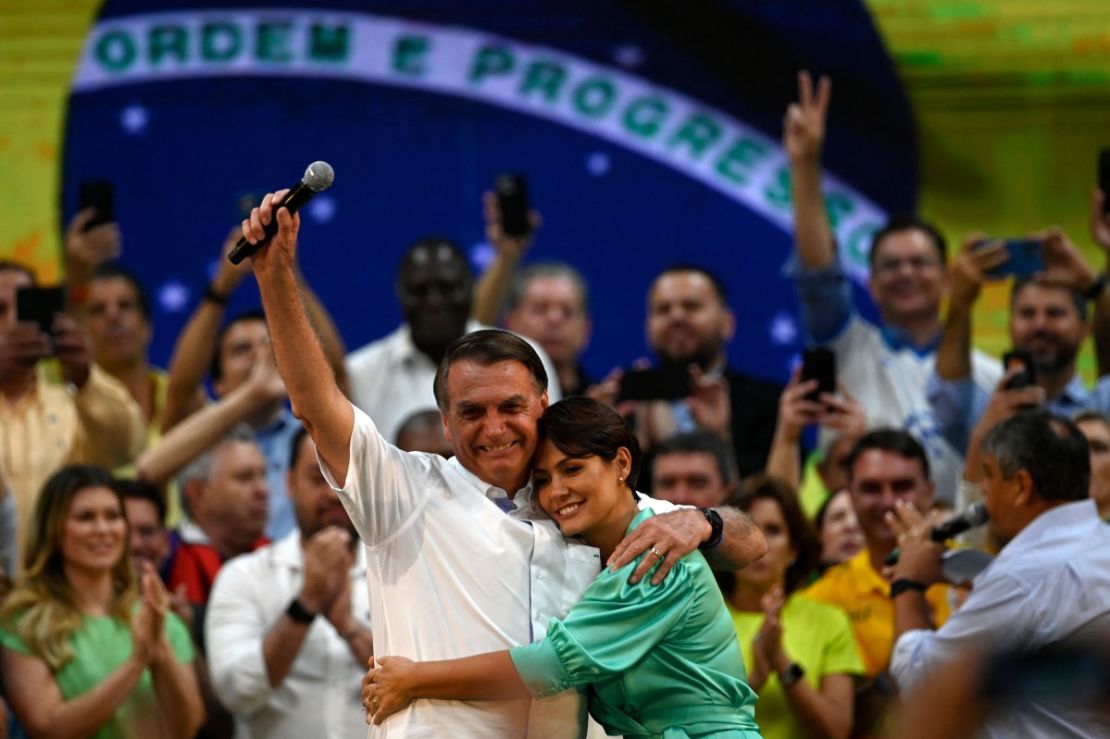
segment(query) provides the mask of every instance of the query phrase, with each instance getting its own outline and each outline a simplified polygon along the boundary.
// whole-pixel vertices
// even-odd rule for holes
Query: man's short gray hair
[[[542,278],[564,278],[570,281],[578,292],[583,312],[589,313],[589,300],[588,287],[582,275],[572,266],[563,262],[551,261],[545,261],[530,265],[521,270],[513,279],[506,299],[505,307],[506,311],[512,311],[519,305],[523,298],[524,293],[532,281]]]
[[[242,423],[232,428],[228,433],[186,466],[178,476],[178,483],[183,488],[189,481],[197,481],[206,482],[210,479],[215,458],[219,450],[230,443],[245,442],[255,443],[255,436],[250,427]]]

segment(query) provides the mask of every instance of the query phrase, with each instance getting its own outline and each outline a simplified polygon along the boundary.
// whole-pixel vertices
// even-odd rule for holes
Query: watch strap
[[[892,599],[908,591],[916,591],[923,594],[926,591],[927,587],[924,583],[906,578],[899,578],[892,582],[890,588],[890,596]]]
[[[780,684],[784,689],[788,689],[804,677],[805,673],[803,668],[797,662],[791,662],[787,668],[779,677]]]
[[[699,510],[705,517],[711,528],[711,533],[709,537],[706,541],[699,545],[699,549],[705,550],[709,550],[718,546],[722,540],[724,528],[723,521],[716,510],[712,508],[700,508]]]
[[[1092,284],[1082,295],[1088,300],[1097,300],[1105,289],[1107,285],[1107,275],[1104,273],[1098,275]]]
[[[292,620],[297,623],[306,624],[311,624],[315,619],[317,614],[307,609],[298,599],[293,599],[286,610],[286,615]]]

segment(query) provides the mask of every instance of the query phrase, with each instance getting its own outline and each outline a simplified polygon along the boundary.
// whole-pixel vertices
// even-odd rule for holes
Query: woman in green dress
[[[397,657],[381,657],[364,682],[364,701],[376,724],[417,698],[487,700],[549,695],[575,687],[587,688],[590,714],[611,734],[632,737],[702,737],[748,739],[760,737],[752,712],[756,697],[748,685],[732,623],[706,561],[697,550],[679,560],[660,586],[651,584],[647,576],[634,586],[627,581],[642,557],[616,571],[603,570],[564,620],[552,620],[545,638],[526,646],[459,659],[416,663]],[[539,423],[539,443],[533,462],[533,485],[540,505],[566,536],[577,536],[599,549],[605,562],[624,536],[653,514],[639,508],[634,487],[641,460],[639,445],[621,417],[609,407],[585,397],[571,397],[549,407]]]
[[[36,504],[25,557],[26,570],[0,611],[0,641],[6,692],[16,718],[29,735],[118,739],[170,737],[184,739],[194,736],[203,718],[203,705],[192,667],[193,649],[185,625],[168,610],[168,595],[149,562],[138,580],[128,549],[128,529],[123,502],[108,472],[95,466],[72,466],[61,469],[45,485]]]

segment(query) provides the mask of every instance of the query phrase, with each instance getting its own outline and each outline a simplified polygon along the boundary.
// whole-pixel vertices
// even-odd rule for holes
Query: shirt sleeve
[[[320,468],[327,482],[337,492],[354,526],[365,543],[371,547],[381,544],[421,510],[432,486],[444,484],[438,466],[444,461],[437,455],[404,452],[386,441],[368,415],[353,405],[354,419],[350,442],[349,462],[343,487],[338,486],[332,473],[318,456]]]
[[[222,567],[216,579],[207,608],[205,623],[205,642],[207,646],[208,666],[215,694],[223,704],[235,714],[250,715],[266,706],[273,692],[267,674],[263,653],[263,641],[268,630],[272,625],[259,608],[260,598],[254,595],[255,587],[266,587],[265,578],[257,577],[249,566],[250,559],[233,559]]]
[[[802,320],[808,338],[813,344],[828,344],[846,329],[854,313],[854,308],[850,280],[844,272],[839,262],[835,260],[828,266],[817,268],[804,267],[794,254],[785,266],[783,272],[795,281],[798,293]]]
[[[90,368],[89,378],[84,387],[75,392],[74,399],[80,426],[80,437],[76,452],[79,460],[112,469],[131,463],[142,449],[146,438],[146,429],[140,408],[123,385],[94,364]]]
[[[824,622],[829,631],[829,640],[825,648],[823,674],[841,674],[860,675],[865,674],[865,669],[858,645],[852,631],[851,624],[846,613],[838,607],[829,606]]]
[[[934,370],[930,375],[927,383],[926,394],[940,434],[948,443],[962,455],[967,446],[972,427],[986,408],[989,397],[975,382],[972,377],[952,381],[941,379]]]
[[[680,560],[661,585],[651,585],[649,576],[632,586],[626,581],[642,557],[615,572],[603,571],[563,621],[551,620],[544,640],[511,649],[509,655],[530,692],[537,697],[543,697],[623,672],[638,662],[687,617],[693,575]]]
[[[895,643],[890,664],[890,673],[902,691],[907,694],[923,683],[932,671],[971,649],[981,649],[988,646],[1001,635],[998,625],[1005,624],[1005,639],[1022,642],[1028,637],[1027,626],[1038,622],[1034,600],[1024,585],[1013,577],[999,576],[983,583],[974,589],[963,606],[950,617],[943,627],[936,631],[915,630],[904,633]]]

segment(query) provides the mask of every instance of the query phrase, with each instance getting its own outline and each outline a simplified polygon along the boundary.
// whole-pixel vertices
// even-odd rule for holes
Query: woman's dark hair
[[[627,448],[631,456],[631,465],[624,484],[634,493],[642,460],[642,454],[637,438],[617,412],[607,405],[584,396],[574,396],[562,400],[548,407],[538,423],[538,441],[550,440],[561,452],[571,457],[580,458],[596,456],[607,462],[612,462],[621,447]]]
[[[774,501],[778,506],[785,522],[792,546],[795,550],[795,560],[786,568],[784,587],[786,593],[791,593],[806,582],[817,566],[820,554],[820,542],[801,507],[795,490],[783,480],[763,475],[754,475],[741,482],[741,491],[736,500],[736,506],[746,512],[750,512],[756,501],[763,499]]]

